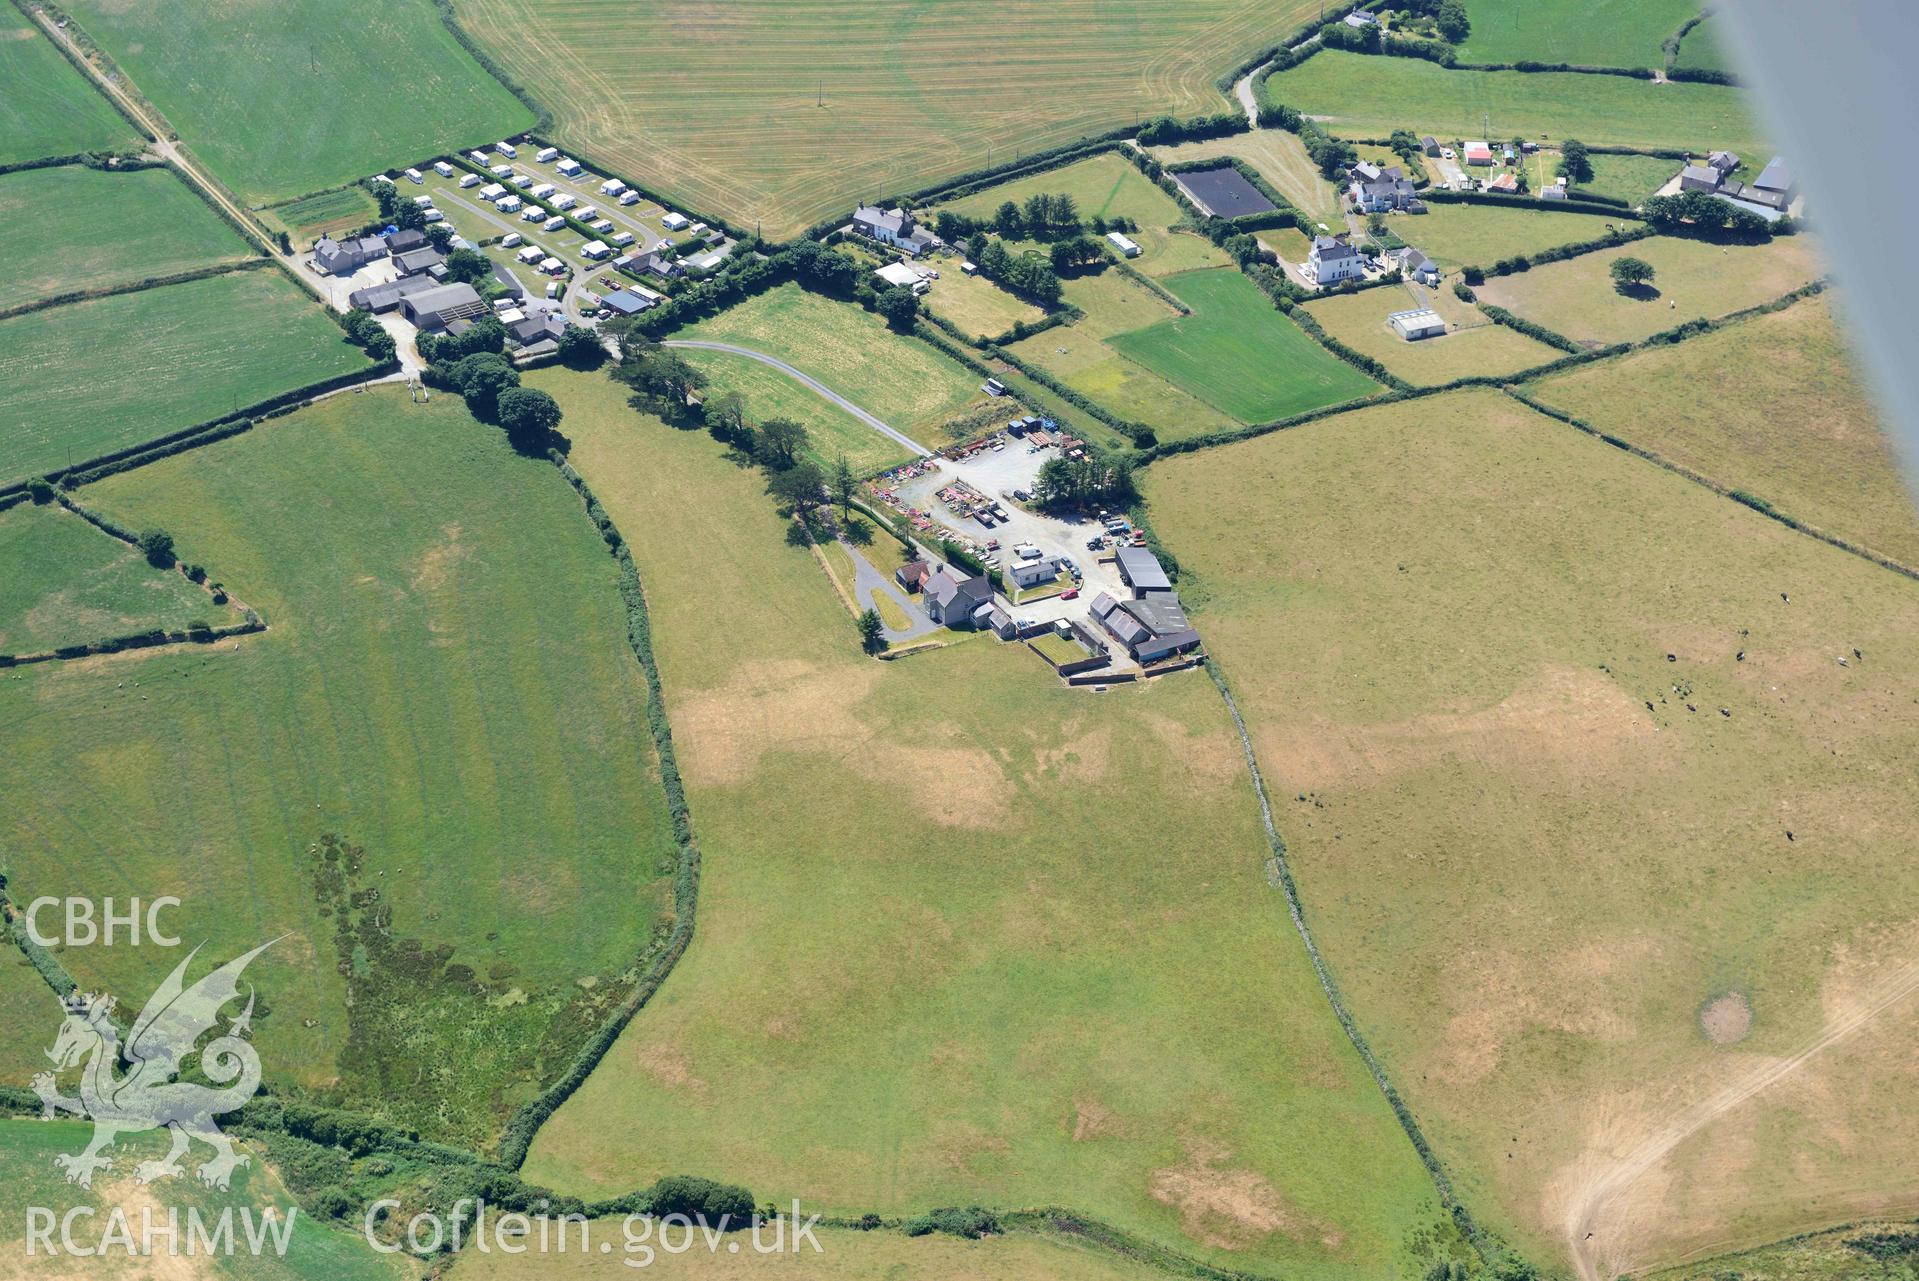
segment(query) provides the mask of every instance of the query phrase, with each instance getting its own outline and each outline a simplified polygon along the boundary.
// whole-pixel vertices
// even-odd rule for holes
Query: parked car
[[[1098,551],[1104,547],[1105,541],[1103,537],[1095,537],[1088,540],[1086,545],[1088,550]]]
[[[1451,148],[1441,148],[1441,154],[1442,158],[1451,160],[1456,158],[1455,151]]]
[[[1080,593],[1078,587],[1074,587],[1068,589],[1060,594],[1060,600],[1072,600],[1077,598]]]

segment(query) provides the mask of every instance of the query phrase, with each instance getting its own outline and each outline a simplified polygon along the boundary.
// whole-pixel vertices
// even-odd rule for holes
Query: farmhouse
[[[931,233],[917,226],[911,213],[899,208],[888,211],[871,206],[860,206],[855,210],[851,226],[855,233],[870,239],[897,247],[911,256],[918,257],[943,243]]]
[[[1446,322],[1432,309],[1414,309],[1392,313],[1387,318],[1391,326],[1404,340],[1411,341],[1442,335],[1446,332]]]
[[[1377,26],[1379,20],[1375,14],[1362,10],[1356,10],[1347,15],[1344,20],[1345,25],[1357,29],[1363,29]]]
[[[556,341],[565,330],[565,322],[562,316],[555,312],[547,312],[524,318],[512,326],[509,332],[514,341],[524,347],[545,341]]]
[[[922,560],[915,560],[899,566],[895,572],[896,583],[904,590],[910,593],[916,593],[921,591],[925,582],[932,572],[931,566]]]
[[[632,272],[649,274],[662,279],[672,279],[684,274],[686,267],[680,262],[655,250],[642,254],[628,255],[618,260],[615,265]]]
[[[1130,259],[1139,256],[1141,249],[1139,245],[1122,233],[1115,231],[1106,233],[1106,239],[1125,257]],[[978,269],[969,263],[962,263],[962,270],[972,267],[966,274],[972,274]]]
[[[936,624],[953,628],[970,628],[978,625],[979,619],[991,608],[992,588],[989,580],[983,576],[959,577],[949,568],[943,567],[926,578],[923,591],[924,605],[929,618]]]
[[[1719,190],[1725,174],[1716,167],[1691,165],[1683,167],[1680,177],[1681,190],[1715,193]]]
[[[1130,601],[1119,601],[1103,591],[1093,601],[1089,615],[1139,663],[1149,664],[1199,647],[1201,637],[1191,627],[1174,591],[1154,591]]]
[[[347,277],[368,263],[387,257],[390,249],[385,238],[378,236],[369,236],[336,243],[329,237],[323,237],[315,243],[314,257],[315,267],[331,275]]]
[[[487,313],[487,306],[474,289],[465,282],[436,286],[402,298],[400,305],[406,319],[421,329],[443,329],[455,320],[469,320]]]
[[[1362,277],[1363,273],[1361,258],[1357,250],[1343,239],[1327,236],[1315,236],[1305,267],[1305,273],[1321,286],[1331,285],[1343,280]]]
[[[1406,278],[1431,286],[1436,286],[1440,279],[1440,272],[1435,263],[1414,247],[1406,246],[1392,252],[1392,256],[1397,262],[1400,270]]]
[[[1363,162],[1353,168],[1349,199],[1362,211],[1369,213],[1408,209],[1417,202],[1414,184],[1405,177],[1401,167],[1395,166],[1383,170]]]
[[[1708,159],[1708,165],[1724,174],[1729,174],[1738,169],[1740,165],[1740,158],[1736,153],[1720,150],[1711,153]]]

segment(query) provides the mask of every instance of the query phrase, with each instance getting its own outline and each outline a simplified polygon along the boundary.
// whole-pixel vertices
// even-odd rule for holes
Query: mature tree
[[[1389,137],[1389,146],[1393,152],[1409,162],[1422,151],[1418,137],[1406,129],[1395,129]]]
[[[1053,224],[1052,207],[1052,198],[1044,193],[1037,193],[1027,199],[1024,204],[1023,213],[1025,224],[1033,235],[1038,236]]]
[[[1088,265],[1103,263],[1108,259],[1102,240],[1087,236],[1079,236],[1058,241],[1051,246],[1049,257],[1055,275],[1065,274]]]
[[[917,319],[919,299],[910,289],[902,286],[892,286],[880,292],[875,299],[875,309],[894,331],[902,333],[911,332]]]
[[[956,244],[970,237],[977,228],[977,224],[971,219],[948,210],[942,210],[935,216],[934,224],[935,234],[950,244]]]
[[[1019,208],[1012,200],[1006,200],[998,207],[994,220],[994,227],[1001,235],[1016,239],[1024,237],[1026,227]]]
[[[164,569],[172,567],[175,562],[174,540],[170,534],[160,528],[146,530],[140,536],[137,544],[151,566]]]
[[[737,442],[745,425],[745,400],[738,392],[727,391],[708,398],[704,403],[704,417],[709,432],[715,439],[728,443]]]
[[[1435,23],[1441,35],[1447,40],[1455,44],[1463,42],[1470,32],[1470,23],[1462,0],[1442,0],[1435,15]]]
[[[1622,293],[1629,293],[1653,280],[1655,276],[1655,267],[1639,257],[1623,256],[1613,261],[1609,270],[1617,290]]]
[[[829,485],[834,498],[841,508],[842,514],[850,519],[851,513],[851,503],[858,490],[858,480],[844,453],[840,452],[837,456],[830,475]]]
[[[1558,173],[1567,178],[1569,186],[1592,181],[1594,173],[1585,144],[1575,139],[1567,139],[1562,145]]]
[[[635,390],[640,399],[670,413],[682,413],[691,394],[707,384],[706,376],[675,351],[652,343],[628,343],[621,361],[614,371],[616,378]]]
[[[454,237],[452,227],[437,222],[425,228],[428,239],[432,247],[443,254],[447,253]]]
[[[548,447],[562,419],[562,411],[553,397],[543,390],[518,386],[507,389],[498,395],[497,408],[499,422],[513,446],[522,453],[539,454]]]
[[[1368,217],[1368,233],[1375,238],[1383,237],[1387,229],[1386,220],[1383,214],[1375,212]]]
[[[888,648],[888,642],[883,633],[883,623],[877,611],[869,607],[857,617],[857,627],[863,652],[870,655],[879,654]]]
[[[598,368],[607,358],[607,352],[599,335],[592,330],[569,323],[563,330],[557,342],[557,355],[559,360],[569,368],[580,369]]]
[[[790,507],[802,520],[823,501],[824,478],[819,468],[810,462],[801,462],[786,469],[774,473],[768,482],[768,490],[782,506]]]
[[[803,425],[795,421],[782,418],[772,418],[760,424],[758,456],[763,464],[777,472],[797,468],[801,454],[809,440],[809,433]],[[816,467],[813,471],[815,490],[822,483]]]
[[[492,273],[492,263],[485,255],[474,249],[454,249],[443,261],[448,280],[458,282],[473,284],[489,278]]]
[[[452,365],[449,371],[449,378],[466,399],[471,413],[485,421],[495,421],[500,394],[520,385],[520,376],[503,356],[489,352],[480,352],[463,357]]]

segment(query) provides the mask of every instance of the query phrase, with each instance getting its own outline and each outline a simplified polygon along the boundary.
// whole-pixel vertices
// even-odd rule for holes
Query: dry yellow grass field
[[[881,0],[851,6],[819,0],[746,0],[722,6],[691,0],[632,6],[597,0],[455,0],[458,19],[556,116],[555,137],[688,204],[782,238],[853,205],[984,166],[1063,142],[1166,111],[1183,116],[1229,109],[1213,81],[1236,61],[1279,40],[1317,11],[1313,1],[1073,0],[1014,8],[979,0],[934,4]]]
[[[1718,481],[1765,499],[1780,511],[1910,565],[1919,566],[1919,516],[1875,406],[1856,372],[1856,362],[1825,295],[1672,347],[1651,349],[1548,378],[1529,388],[1534,397]]]
[[[1919,586],[1486,390],[1368,409],[1153,466],[1144,475],[1158,533],[1182,558],[1198,626],[1239,692],[1320,944],[1368,1033],[1478,1216],[1549,1261],[1610,1277],[1911,1203],[1909,1153],[1919,1138],[1919,917],[1913,849],[1919,816],[1909,763],[1919,755]]]
[[[1449,323],[1463,326],[1440,336],[1412,342],[1402,339],[1389,325],[1387,318],[1393,312],[1413,309],[1432,300],[1425,295],[1438,292],[1401,287],[1376,289],[1312,302],[1303,308],[1335,339],[1385,365],[1387,369],[1415,385],[1441,384],[1466,375],[1506,375],[1558,360],[1565,353],[1487,319],[1466,303],[1440,312]]]

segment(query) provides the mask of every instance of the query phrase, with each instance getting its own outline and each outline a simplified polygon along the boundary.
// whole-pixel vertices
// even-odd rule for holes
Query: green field
[[[1390,230],[1421,250],[1447,273],[1463,265],[1489,266],[1495,261],[1520,254],[1529,255],[1562,245],[1588,241],[1604,236],[1609,223],[1624,221],[1591,214],[1543,210],[1527,206],[1508,208],[1477,204],[1447,204],[1434,202],[1424,215],[1394,215],[1387,220]]]
[[[439,19],[431,0],[332,0],[321,9],[263,0],[233,0],[217,5],[181,0],[127,4],[117,0],[71,0],[68,10],[224,183],[256,205],[282,201],[455,149],[483,144],[528,128],[535,122],[530,112],[464,50]]]
[[[1269,1274],[1367,1278],[1413,1272],[1411,1228],[1433,1223],[1436,1202],[1410,1147],[1326,1008],[1278,894],[1262,876],[1266,848],[1237,740],[1212,685],[1195,672],[1100,698],[1065,689],[1031,653],[979,639],[888,665],[861,659],[849,620],[808,552],[789,547],[759,477],[725,463],[713,441],[635,415],[617,383],[551,368],[529,376],[566,407],[574,460],[630,541],[647,585],[656,647],[704,859],[698,935],[659,995],[536,1140],[526,1175],[577,1192],[629,1187],[667,1170],[722,1170],[768,1201],[796,1196],[822,1212],[902,1214],[946,1204],[1062,1204],[1205,1257]],[[755,625],[714,627],[714,618],[749,615]]]
[[[1718,37],[1719,25],[1709,19],[1696,26],[1682,39],[1675,67],[1693,69],[1738,72],[1730,55]]]
[[[1081,219],[1125,217],[1138,224],[1139,231],[1129,234],[1143,251],[1130,265],[1147,275],[1158,275],[1227,263],[1226,257],[1211,242],[1191,232],[1177,232],[1170,229],[1187,218],[1183,208],[1127,160],[1115,152],[1105,152],[1091,158],[1010,181],[938,206],[973,218],[990,219],[1003,201],[1021,203],[1036,193],[1072,195]]]
[[[1670,347],[1654,348],[1549,378],[1529,389],[1536,398],[1718,481],[1768,500],[1781,511],[1910,565],[1919,566],[1919,517],[1874,402],[1858,376],[1856,362],[1824,296]]]
[[[1639,340],[1694,319],[1716,317],[1772,300],[1817,278],[1823,270],[1811,237],[1797,234],[1756,246],[1726,246],[1693,239],[1657,237],[1555,263],[1505,277],[1492,277],[1477,291],[1482,302],[1497,305],[1573,340],[1595,346]],[[1611,262],[1627,255],[1652,264],[1657,273],[1650,286],[1631,295],[1620,294],[1609,276]]]
[[[116,287],[252,255],[251,248],[169,169],[150,169],[115,173],[76,166],[22,171],[0,177],[0,219],[11,226],[38,226],[42,234],[12,237],[0,244],[0,309],[76,291]],[[85,211],[84,216],[45,218],[47,210]]]
[[[986,398],[979,390],[980,379],[927,344],[891,334],[881,319],[856,307],[810,293],[787,283],[676,333],[674,337],[736,344],[787,361],[887,423],[925,443],[938,438],[940,426]]]
[[[1910,848],[1919,808],[1907,765],[1919,750],[1919,594],[1910,583],[1487,390],[1373,408],[1152,466],[1143,479],[1158,534],[1178,552],[1208,646],[1239,694],[1318,942],[1355,1012],[1478,1219],[1562,1268],[1574,1248],[1604,1277],[1844,1219],[1911,1194],[1906,1152],[1919,1133],[1912,1062],[1919,1036],[1902,994],[1916,978]],[[1721,998],[1746,1000],[1751,1026],[1707,1020]],[[1782,1080],[1769,1073],[1808,1046],[1821,1049]]]
[[[1398,127],[1453,137],[1511,137],[1578,138],[1584,142],[1704,150],[1721,147],[1752,155],[1764,149],[1739,89],[1703,84],[1657,84],[1624,77],[1570,73],[1480,72],[1448,69],[1417,59],[1360,55],[1337,51],[1322,53],[1259,82],[1262,103],[1283,103],[1324,119],[1334,134],[1382,138]]]
[[[703,1243],[677,1256],[657,1251],[641,1275],[675,1281],[752,1281],[764,1277],[796,1278],[800,1281],[1037,1281],[1164,1281],[1165,1273],[1148,1265],[1068,1240],[1018,1232],[971,1241],[935,1234],[912,1239],[897,1231],[816,1228],[817,1254],[809,1243],[784,1252],[758,1253],[743,1245],[737,1253],[707,1250]],[[574,1248],[569,1254],[552,1251],[511,1256],[468,1249],[459,1254],[446,1277],[454,1281],[601,1281],[610,1273],[606,1257]],[[624,1235],[619,1221],[603,1220],[590,1225],[589,1245],[606,1240],[618,1251],[624,1251]],[[768,1229],[764,1238],[770,1246],[774,1234]]]
[[[1176,275],[1163,282],[1194,311],[1108,340],[1113,349],[1245,423],[1268,421],[1371,393],[1377,386],[1367,377],[1328,353],[1276,310],[1260,290],[1236,270],[1222,269]]]
[[[222,958],[286,933],[250,971],[271,1011],[255,1025],[267,1076],[476,1147],[490,1146],[504,1113],[565,1067],[627,982],[660,917],[673,848],[644,718],[645,686],[628,646],[615,566],[564,480],[548,462],[518,457],[451,394],[417,406],[397,387],[337,397],[221,442],[86,486],[80,497],[125,525],[171,530],[183,558],[211,565],[271,624],[266,633],[212,646],[22,668],[0,684],[7,749],[0,757],[0,843],[12,868],[11,895],[180,896],[182,932]],[[365,865],[348,890],[374,892],[392,913],[388,946],[364,914],[316,898],[315,875],[327,833],[364,848]],[[172,959],[163,952],[125,947],[64,952],[78,980],[134,997],[151,989]]]
[[[0,9],[0,84],[6,87],[0,98],[0,165],[98,150],[137,150],[141,137],[63,56],[38,27],[11,5]]]
[[[1624,199],[1636,208],[1679,172],[1682,162],[1666,158],[1620,154],[1591,153],[1589,157],[1594,173],[1593,180],[1573,187],[1574,195],[1596,194]]]
[[[1039,308],[1009,293],[983,277],[966,275],[949,263],[922,303],[925,309],[959,328],[960,332],[969,336],[996,337],[1010,330],[1015,323],[1034,324],[1045,316]]]
[[[1321,175],[1296,134],[1275,128],[1263,128],[1244,133],[1150,149],[1155,158],[1166,164],[1230,157],[1248,163],[1293,205],[1318,221],[1334,224],[1339,221],[1343,206],[1335,186]]]
[[[1474,0],[1468,11],[1472,29],[1458,51],[1461,62],[1506,63],[1528,61],[1614,67],[1663,68],[1663,41],[1700,10],[1699,0]]]
[[[232,606],[214,606],[208,592],[176,571],[154,569],[138,551],[94,528],[81,518],[55,506],[40,507],[27,504],[0,513],[0,562],[10,570],[0,581],[0,653],[20,655],[157,628],[179,629],[196,620],[218,627],[240,621]]]
[[[0,405],[0,481],[38,474],[171,433],[310,383],[367,367],[367,361],[312,299],[276,270],[255,270],[76,303],[0,320],[0,382],[10,393]]]
[[[842,453],[857,472],[904,462],[911,452],[778,370],[743,356],[722,352],[688,350],[681,354],[710,377],[712,388],[740,393],[746,400],[748,421],[757,424],[771,418],[786,418],[803,423],[809,430],[812,457],[823,467],[831,467]]]
[[[1388,370],[1414,385],[1434,385],[1469,375],[1503,376],[1558,360],[1565,353],[1490,321],[1468,306],[1459,309],[1463,316],[1442,312],[1450,325],[1465,325],[1441,336],[1410,342],[1403,339],[1388,324],[1388,314],[1427,305],[1429,300],[1404,287],[1375,289],[1311,302],[1304,308],[1334,339],[1381,362]]]
[[[846,216],[856,203],[889,196],[1164,112],[1184,117],[1226,108],[1214,80],[1237,60],[1265,48],[1319,12],[1312,0],[1220,0],[1201,6],[1170,0],[981,9],[913,0],[874,0],[855,6],[824,0],[727,7],[671,6],[662,10],[575,0],[455,0],[460,22],[557,113],[556,141],[604,158],[607,165],[700,210],[785,240],[819,219]]]
[[[35,1074],[51,1067],[43,1052],[54,1044],[60,1015],[56,997],[48,985],[9,941],[4,952],[0,952],[0,1017],[10,1032],[0,1039],[0,1085],[24,1088]]]
[[[164,1155],[168,1141],[158,1131],[126,1136],[109,1151],[115,1164],[96,1175],[90,1191],[66,1183],[54,1157],[84,1150],[94,1127],[83,1121],[0,1118],[0,1277],[27,1278],[83,1276],[111,1281],[144,1281],[149,1278],[220,1278],[226,1281],[393,1281],[417,1274],[418,1268],[372,1252],[356,1230],[322,1223],[300,1209],[256,1145],[239,1145],[252,1163],[234,1172],[230,1191],[208,1189],[191,1174],[212,1152],[196,1142],[181,1174],[143,1186],[133,1176],[135,1164]],[[285,1256],[278,1254],[270,1234],[258,1255],[248,1248],[245,1212],[256,1226],[269,1210],[288,1233]],[[133,1242],[142,1242],[149,1220],[153,1226],[150,1257],[133,1257],[122,1244],[101,1248],[115,1210],[121,1211]],[[231,1210],[233,1251],[207,1255],[203,1237],[190,1237],[190,1212],[197,1212],[205,1234],[212,1235],[226,1210]],[[28,1255],[28,1207],[50,1210],[57,1223],[49,1242],[36,1242]],[[76,1208],[81,1211],[68,1221],[72,1245],[101,1251],[82,1263],[67,1253],[57,1224]],[[58,1025],[58,1010],[49,999],[36,1026],[49,1046]],[[177,1212],[177,1253],[169,1253],[169,1211]]]

